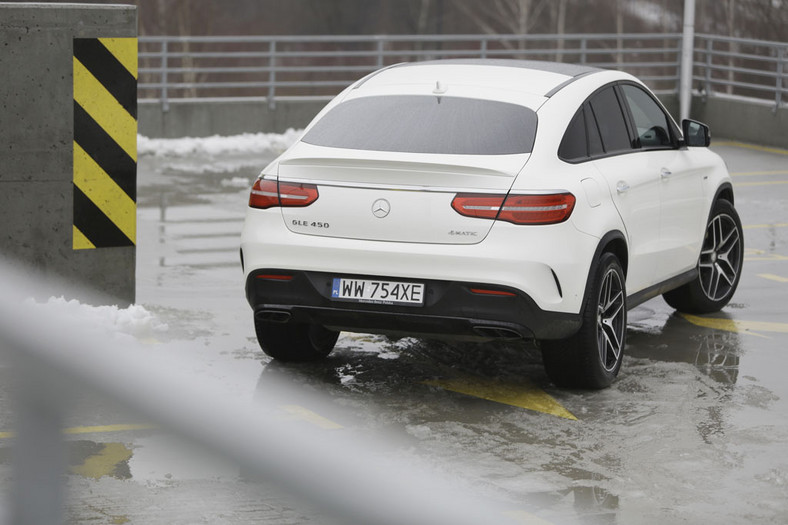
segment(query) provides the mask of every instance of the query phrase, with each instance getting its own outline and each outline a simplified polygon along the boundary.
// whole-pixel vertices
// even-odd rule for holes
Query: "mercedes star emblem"
[[[372,208],[372,212],[375,217],[380,218],[384,218],[390,213],[391,207],[390,203],[384,199],[378,199],[373,203]]]

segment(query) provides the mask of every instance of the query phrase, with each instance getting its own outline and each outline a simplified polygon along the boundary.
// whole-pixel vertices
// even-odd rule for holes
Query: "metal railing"
[[[657,92],[672,93],[677,90],[681,34],[577,34],[573,35],[426,35],[228,37],[140,37],[139,97],[159,99],[166,109],[170,99],[189,97],[265,97],[271,105],[279,98],[299,97],[329,99],[359,78],[379,68],[400,62],[452,58],[509,58],[564,61],[606,68],[624,69],[639,76]]]
[[[678,93],[682,36],[678,33],[653,34],[440,35],[302,36],[220,36],[140,37],[139,98],[158,99],[166,110],[171,99],[199,97],[264,97],[272,107],[277,99],[296,98],[329,99],[357,79],[379,68],[399,62],[449,58],[512,58],[560,61],[628,71],[640,78],[658,94]],[[739,39],[696,34],[693,75],[694,85],[706,95],[733,95],[773,102],[776,108],[783,104],[788,55],[788,43]]]
[[[693,81],[697,92],[706,95],[728,95],[760,100],[773,104],[775,110],[781,106],[788,91],[786,87],[786,74],[788,74],[788,43],[783,43],[746,39],[721,37],[709,35],[698,35],[695,40],[695,64],[693,74]]]

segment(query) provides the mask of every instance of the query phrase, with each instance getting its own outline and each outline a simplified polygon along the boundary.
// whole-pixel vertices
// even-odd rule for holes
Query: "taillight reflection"
[[[317,186],[312,184],[304,184],[285,182],[279,182],[260,178],[256,180],[250,193],[249,206],[253,208],[264,209],[275,207],[302,207],[310,205],[317,200],[319,196]]]
[[[568,219],[572,212],[575,204],[575,198],[570,192],[550,194],[518,195],[457,194],[452,202],[452,207],[462,215],[470,217],[501,220],[520,225],[543,225],[560,223]]]

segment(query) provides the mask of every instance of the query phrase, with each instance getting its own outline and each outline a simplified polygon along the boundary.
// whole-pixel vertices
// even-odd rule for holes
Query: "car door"
[[[621,84],[619,88],[624,100],[637,136],[636,145],[640,151],[638,155],[644,174],[658,181],[658,192],[660,202],[659,239],[657,250],[656,281],[662,281],[694,267],[697,261],[707,213],[703,198],[702,185],[703,170],[693,165],[688,149],[679,149],[678,132],[669,116],[651,95],[639,86],[632,84]]]
[[[659,252],[659,232],[660,216],[659,189],[660,175],[658,170],[653,170],[649,161],[634,148],[631,130],[614,85],[610,85],[597,92],[589,98],[586,107],[589,124],[589,146],[594,165],[608,185],[611,197],[624,223],[629,246],[629,260],[626,285],[629,294],[636,293],[654,283]]]

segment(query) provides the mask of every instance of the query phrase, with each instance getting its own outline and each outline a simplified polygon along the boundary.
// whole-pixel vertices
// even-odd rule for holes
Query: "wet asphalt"
[[[681,316],[658,297],[630,311],[626,355],[620,376],[610,389],[596,392],[556,390],[545,376],[536,346],[516,343],[460,344],[345,333],[326,362],[295,366],[271,362],[256,346],[250,308],[245,302],[237,248],[249,183],[273,153],[139,158],[137,300],[167,326],[142,342],[189,360],[195,374],[219,379],[240,402],[254,401],[303,426],[305,432],[361,436],[372,441],[384,437],[395,444],[392,453],[415,457],[424,464],[472,486],[481,495],[502,502],[515,522],[564,524],[739,523],[788,523],[788,339],[788,152],[717,139],[711,147],[724,158],[734,178],[736,205],[744,225],[746,253],[742,279],[733,301],[721,313],[705,316]],[[69,417],[68,521],[72,523],[228,523],[327,523],[319,511],[278,491],[275,481],[251,482],[240,467],[221,462],[168,436],[165,429],[153,428],[94,399],[84,399]],[[8,487],[10,437],[0,436],[0,481]],[[297,387],[284,394],[274,386],[283,381]],[[293,468],[309,471],[309,465],[294,464]],[[9,401],[0,396],[4,414]]]

